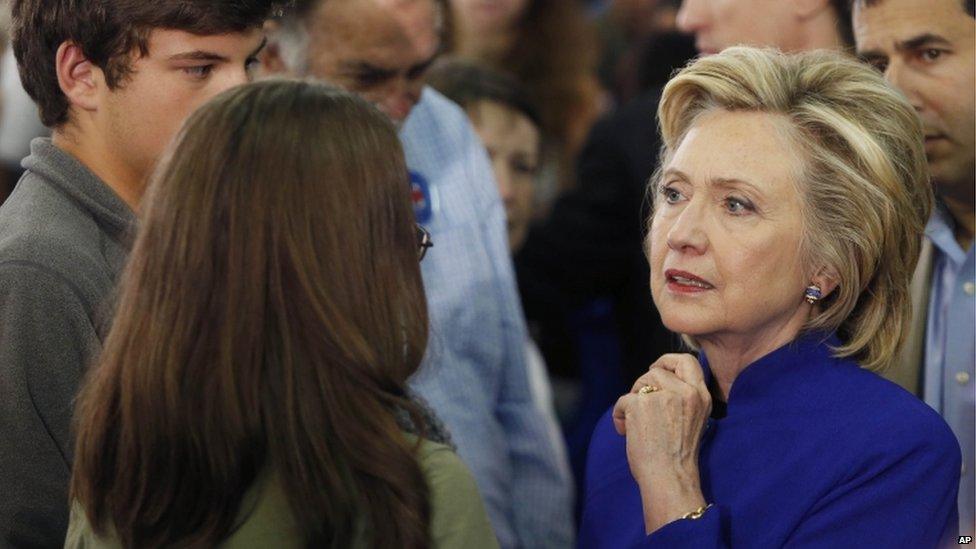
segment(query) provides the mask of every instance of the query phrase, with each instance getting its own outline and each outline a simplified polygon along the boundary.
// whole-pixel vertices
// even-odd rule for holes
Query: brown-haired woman
[[[384,116],[360,99],[313,82],[270,81],[230,90],[192,116],[149,189],[137,240],[122,281],[115,323],[79,400],[68,548],[97,546],[356,547],[496,546],[473,478],[449,447],[437,421],[406,392],[406,379],[418,368],[427,340],[427,312],[418,261],[418,237],[408,196],[408,177],[396,132]]]
[[[452,31],[449,44],[452,54],[514,75],[525,87],[533,104],[538,105],[542,128],[547,138],[553,140],[560,165],[560,185],[564,188],[572,185],[572,167],[591,126],[602,112],[603,93],[597,78],[597,47],[595,30],[576,1],[560,0],[504,0],[486,3],[475,0],[450,0]]]

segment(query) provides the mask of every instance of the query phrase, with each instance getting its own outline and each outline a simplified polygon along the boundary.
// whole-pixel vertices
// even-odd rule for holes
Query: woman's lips
[[[714,286],[706,280],[691,273],[672,269],[667,269],[665,275],[668,289],[674,292],[681,293],[698,293],[714,289]]]

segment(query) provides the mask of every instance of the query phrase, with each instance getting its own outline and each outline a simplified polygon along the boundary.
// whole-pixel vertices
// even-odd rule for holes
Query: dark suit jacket
[[[661,90],[651,90],[595,124],[581,153],[578,164],[578,185],[557,200],[548,219],[531,230],[525,245],[516,258],[516,267],[525,310],[529,319],[558,330],[559,316],[595,298],[607,297],[613,300],[623,359],[626,388],[660,355],[678,349],[680,340],[664,328],[652,301],[649,288],[649,271],[643,251],[644,226],[647,214],[646,185],[656,166],[659,149],[656,115]],[[553,362],[552,345],[541,345],[549,363]]]

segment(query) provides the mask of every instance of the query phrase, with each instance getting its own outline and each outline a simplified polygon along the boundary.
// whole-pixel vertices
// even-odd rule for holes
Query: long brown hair
[[[192,116],[148,191],[140,231],[122,281],[115,321],[100,358],[80,396],[76,417],[78,434],[71,491],[98,533],[113,528],[124,546],[215,545],[234,528],[243,496],[264,468],[273,469],[308,544],[342,547],[362,535],[376,547],[421,547],[429,544],[429,492],[416,457],[417,448],[398,428],[392,409],[405,409],[422,426],[419,411],[405,395],[405,381],[419,366],[427,340],[427,316],[403,155],[395,130],[383,115],[357,97],[308,82],[267,81],[227,91]]]

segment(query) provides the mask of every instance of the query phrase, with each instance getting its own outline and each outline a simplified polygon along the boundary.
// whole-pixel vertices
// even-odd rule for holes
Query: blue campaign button
[[[409,176],[411,189],[411,198],[417,223],[426,223],[430,221],[433,213],[433,204],[430,186],[426,179],[420,174],[416,172],[410,171]]]

